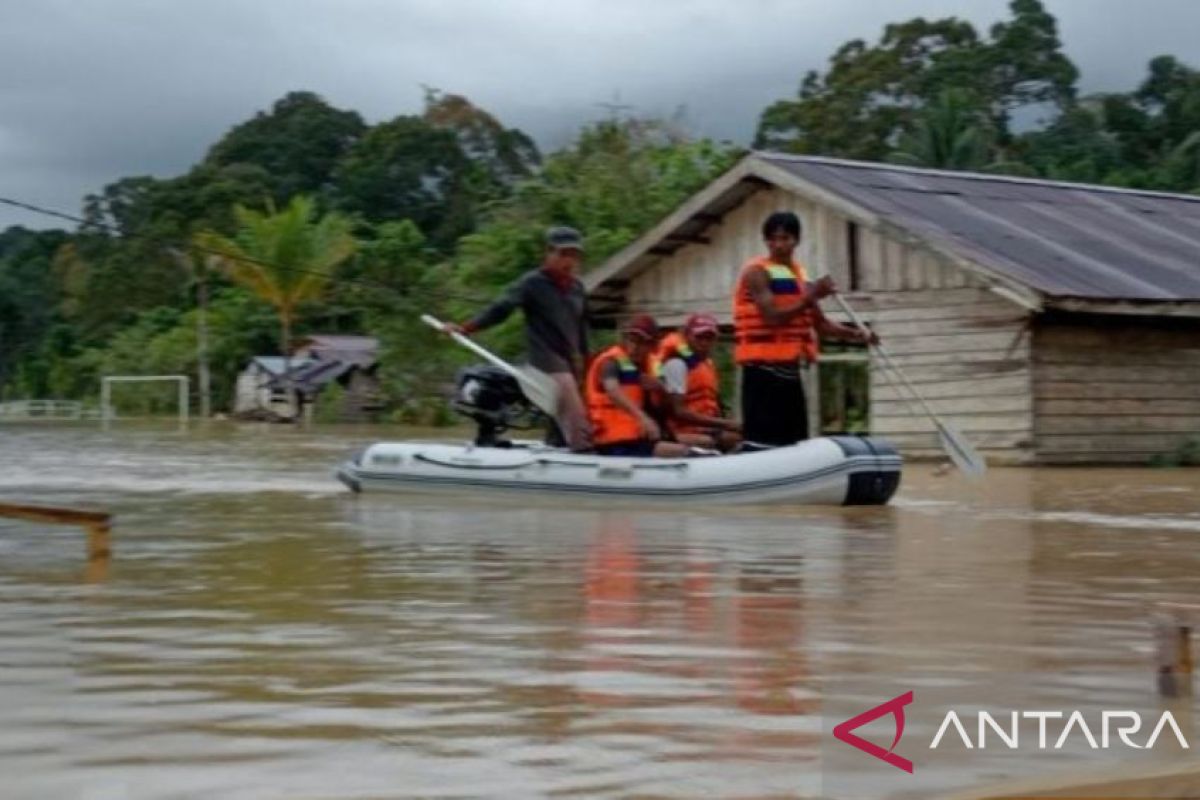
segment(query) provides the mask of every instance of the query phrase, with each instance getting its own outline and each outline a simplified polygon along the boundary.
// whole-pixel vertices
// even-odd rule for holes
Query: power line
[[[172,248],[212,255],[227,259],[232,258],[224,253],[192,242],[183,244],[177,240],[145,234],[125,232],[110,224],[73,215],[6,197],[0,196],[0,203],[25,210],[75,223],[84,228],[97,228],[119,238],[138,240],[153,244],[169,252]],[[238,256],[237,260],[286,272],[324,276],[332,283],[353,285],[390,292],[406,300],[410,300],[413,292],[433,294],[434,290],[416,286],[401,288],[373,281],[337,276],[327,272],[287,266],[249,256]],[[477,303],[485,303],[491,299],[454,292],[445,292],[441,295],[446,299],[459,300]]]
[[[413,303],[415,295],[480,304],[490,303],[495,298],[418,286],[398,287],[368,280],[336,276],[331,273],[297,267],[290,267],[249,256],[239,256],[237,260],[287,272],[323,276],[332,283],[352,285],[389,292],[406,302]],[[182,243],[178,240],[141,233],[124,232],[114,225],[73,215],[6,197],[0,195],[0,203],[25,210],[75,223],[85,229],[90,228],[98,229],[120,238],[149,242],[169,252],[172,248],[212,255],[227,259],[231,258],[226,254],[193,242]],[[622,314],[616,312],[588,314],[588,318],[595,321],[619,318]]]

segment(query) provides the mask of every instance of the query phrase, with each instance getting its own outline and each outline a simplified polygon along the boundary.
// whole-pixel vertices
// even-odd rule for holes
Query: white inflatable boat
[[[354,492],[379,490],[472,492],[480,489],[517,496],[542,495],[601,498],[610,501],[685,500],[690,504],[767,504],[880,505],[887,503],[900,483],[901,459],[887,442],[869,437],[839,436],[809,440],[792,446],[739,454],[676,459],[584,455],[533,443],[501,447],[425,442],[383,442],[372,445],[338,468],[337,477]]]

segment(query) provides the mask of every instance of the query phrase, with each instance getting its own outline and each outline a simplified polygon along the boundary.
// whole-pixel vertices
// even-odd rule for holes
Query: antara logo
[[[1037,750],[1051,749],[1060,750],[1073,738],[1086,742],[1089,748],[1106,750],[1114,746],[1123,746],[1132,749],[1152,749],[1163,732],[1168,727],[1182,749],[1190,749],[1189,744],[1170,711],[1163,712],[1144,743],[1140,744],[1131,737],[1142,729],[1142,718],[1138,712],[1126,710],[1107,710],[1100,712],[1099,741],[1094,733],[1095,722],[1090,726],[1082,712],[1075,710],[1068,715],[1061,711],[1009,711],[1007,729],[990,712],[978,711],[975,716],[977,737],[973,742],[956,711],[949,711],[943,719],[930,745],[930,749],[937,749],[948,732],[953,731],[966,749],[988,749],[988,731],[1006,747],[1015,750],[1021,746],[1021,722],[1031,720],[1037,720]],[[1048,721],[1067,718],[1052,746],[1048,744]],[[1112,740],[1113,731],[1122,745]]]
[[[945,714],[928,748],[934,750],[945,745],[944,740],[958,740],[967,750],[985,750],[999,746],[1014,750],[1023,747],[1041,750],[1060,750],[1070,741],[1086,742],[1088,748],[1106,750],[1115,747],[1124,747],[1137,750],[1152,749],[1165,732],[1173,737],[1181,748],[1190,750],[1190,745],[1170,711],[1164,711],[1153,726],[1144,728],[1141,714],[1130,710],[1107,710],[1099,712],[1099,721],[1090,723],[1081,711],[1012,711],[999,715],[980,710],[974,713],[974,725],[965,724],[958,712],[951,710]],[[911,690],[838,724],[832,731],[835,738],[910,774],[914,772],[914,763],[895,752],[904,733],[905,723],[904,708],[913,702],[914,695]],[[889,715],[894,719],[894,738],[886,749],[853,733],[856,729]],[[1036,744],[1029,741],[1028,729],[1023,746],[1021,732],[1032,727],[1036,721]],[[1051,720],[1062,726],[1060,730],[1050,732]],[[977,735],[973,739],[968,730],[973,730]]]
[[[911,774],[914,770],[913,763],[894,752],[903,734],[905,724],[904,707],[913,702],[913,692],[910,690],[901,695],[883,703],[836,726],[833,731],[834,737],[895,767]],[[885,749],[852,733],[852,731],[889,714],[894,717],[895,735],[890,747]]]

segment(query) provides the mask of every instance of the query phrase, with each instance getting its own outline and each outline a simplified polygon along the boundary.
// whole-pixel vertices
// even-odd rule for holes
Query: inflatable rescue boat
[[[337,468],[337,477],[354,492],[385,490],[419,492],[439,491],[455,493],[486,491],[527,498],[536,495],[602,499],[606,502],[660,500],[718,504],[763,504],[881,505],[887,503],[899,485],[902,459],[886,441],[869,437],[836,436],[813,439],[789,446],[725,455],[707,455],[685,458],[625,457],[578,453],[537,442],[512,442],[500,437],[509,428],[532,429],[546,420],[525,398],[514,377],[495,367],[473,367],[460,372],[452,408],[478,423],[477,435],[472,443],[382,442],[370,446]]]
[[[677,459],[583,455],[538,444],[497,447],[429,442],[384,442],[371,445],[337,470],[337,477],[353,491],[487,491],[523,495],[587,496],[619,501],[672,500],[711,504],[768,504],[879,505],[887,503],[900,483],[901,459],[887,443],[869,437],[837,436],[809,440],[791,446],[738,454]]]

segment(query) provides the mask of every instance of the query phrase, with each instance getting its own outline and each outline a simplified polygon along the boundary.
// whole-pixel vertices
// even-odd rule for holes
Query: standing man
[[[582,235],[576,230],[567,226],[548,229],[542,266],[526,273],[509,286],[498,300],[462,325],[449,324],[452,330],[468,335],[503,322],[519,306],[524,313],[527,347],[529,363],[555,380],[559,390],[558,418],[564,439],[573,452],[590,449],[590,431],[579,387],[587,357],[587,338],[584,288],[576,276],[582,259],[583,248]]]
[[[820,310],[819,301],[837,291],[829,275],[809,283],[804,267],[793,258],[801,237],[801,222],[793,212],[775,212],[763,223],[762,232],[769,254],[755,258],[743,266],[734,290],[735,360],[742,368],[742,415],[745,441],[784,447],[808,438],[808,416],[800,369],[818,361],[820,335],[863,343],[877,343],[875,334],[828,320]]]

